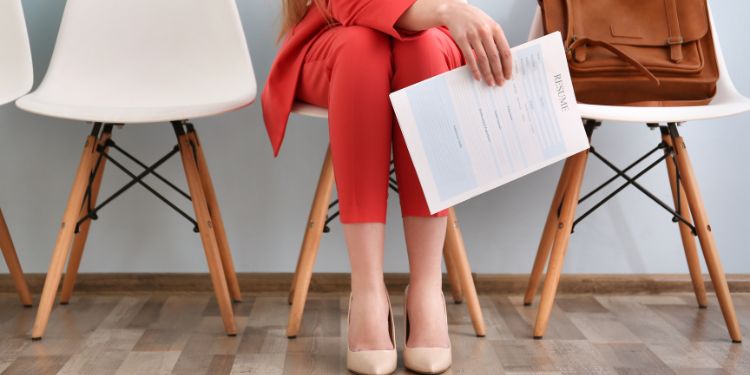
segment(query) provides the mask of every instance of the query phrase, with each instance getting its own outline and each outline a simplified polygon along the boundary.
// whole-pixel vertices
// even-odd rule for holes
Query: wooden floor
[[[224,336],[218,309],[211,294],[78,294],[68,306],[55,306],[46,335],[42,341],[32,342],[29,336],[34,310],[22,308],[14,294],[0,294],[0,374],[345,374],[346,324],[347,295],[339,294],[310,295],[300,337],[291,341],[284,336],[288,309],[285,296],[280,294],[246,295],[244,303],[234,305],[241,333],[236,337]],[[465,306],[449,303],[448,310],[454,360],[452,374],[519,374],[524,373],[565,374],[750,374],[750,294],[736,293],[734,297],[743,331],[748,339],[745,344],[731,344],[713,295],[708,310],[697,309],[692,294],[621,296],[563,295],[558,298],[546,337],[542,340],[531,340],[531,327],[536,307],[523,307],[520,296],[482,295],[481,299],[488,328],[487,338],[475,338]],[[392,296],[400,348],[403,332],[402,296]]]

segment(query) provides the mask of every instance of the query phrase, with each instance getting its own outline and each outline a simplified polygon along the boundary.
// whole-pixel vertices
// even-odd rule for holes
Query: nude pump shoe
[[[389,334],[394,349],[352,351],[349,349],[347,340],[347,366],[348,370],[356,374],[371,375],[382,375],[391,374],[396,371],[397,363],[397,354],[395,338],[395,328],[390,300],[388,298],[389,310],[389,314],[388,318],[389,326]],[[347,320],[347,325],[350,318],[352,298],[352,294],[350,294],[349,306]]]
[[[442,347],[416,347],[412,348],[407,346],[410,330],[407,308],[408,294],[408,285],[405,290],[404,305],[405,335],[403,357],[405,367],[414,372],[422,374],[439,374],[445,372],[452,365],[452,351],[450,346],[446,348]],[[443,301],[445,302],[444,294]]]

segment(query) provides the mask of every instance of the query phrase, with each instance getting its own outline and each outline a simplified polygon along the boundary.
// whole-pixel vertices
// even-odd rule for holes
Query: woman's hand
[[[466,62],[476,79],[484,78],[487,83],[491,85],[497,84],[502,85],[504,81],[511,78],[512,72],[512,58],[509,44],[500,25],[480,9],[463,2],[449,2],[442,7],[443,23],[449,30],[453,38],[461,50]]]
[[[417,0],[402,16],[397,23],[398,27],[415,31],[423,30],[437,26],[446,26],[460,49],[467,64],[470,68],[474,77],[478,80],[483,78],[489,85],[502,85],[504,81],[511,78],[512,72],[512,58],[510,48],[501,26],[481,10],[467,3],[463,0]]]

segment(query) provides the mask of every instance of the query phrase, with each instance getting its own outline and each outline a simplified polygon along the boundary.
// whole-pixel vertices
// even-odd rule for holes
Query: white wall
[[[293,117],[280,158],[274,159],[262,124],[258,104],[239,112],[198,121],[221,203],[238,272],[292,272],[327,140],[326,123]],[[90,127],[80,123],[38,117],[5,105],[0,111],[0,205],[5,213],[26,272],[45,272],[83,142]],[[138,186],[101,212],[101,219],[94,224],[81,272],[204,272],[206,267],[198,235],[193,233],[189,224]],[[678,231],[667,213],[630,188],[584,222],[572,237],[565,273],[686,273]],[[457,207],[473,270],[482,273],[526,273],[530,268],[560,168],[558,164]],[[750,252],[747,243],[750,177],[746,140],[750,138],[750,114],[723,120],[690,124],[682,130],[691,151],[720,252],[729,273],[750,273]],[[279,0],[238,0],[259,82],[264,82],[277,47],[274,42],[277,28]],[[747,1],[713,1],[715,15],[729,65],[740,90],[750,94],[750,77],[745,68],[750,61],[744,29],[750,4]],[[65,2],[61,0],[47,1],[25,0],[38,85],[45,72]],[[595,134],[594,145],[622,166],[658,142],[659,134],[635,124],[607,124]],[[114,133],[115,140],[150,162],[156,160],[175,143],[170,125],[129,126]],[[473,1],[502,23],[513,45],[524,41],[536,1],[526,0]],[[390,273],[407,271],[397,198],[391,196],[385,266]],[[316,272],[344,272],[349,270],[340,226],[337,222],[324,237]],[[670,200],[665,168],[660,166],[644,177],[642,183],[653,188],[662,199]],[[611,175],[602,164],[591,160],[585,185],[590,188]],[[111,165],[107,170],[102,196],[106,196],[127,179]],[[176,158],[160,171],[184,184],[184,177]]]

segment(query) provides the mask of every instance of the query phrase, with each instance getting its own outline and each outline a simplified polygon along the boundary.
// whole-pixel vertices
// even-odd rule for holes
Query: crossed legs
[[[394,118],[388,97],[390,92],[462,65],[460,53],[448,36],[438,29],[428,30],[415,39],[393,40],[384,34],[365,27],[332,27],[320,36],[307,55],[297,92],[297,99],[328,109],[331,152],[343,226],[352,269],[352,303],[349,337],[351,350],[385,349],[390,347],[387,325],[387,294],[383,280],[383,254],[389,171],[392,147],[410,265],[410,293],[409,306],[411,327],[410,346],[448,346],[448,338],[441,292],[442,275],[440,266],[445,235],[447,211],[430,214],[403,137]]]

